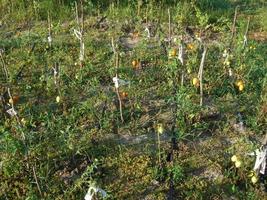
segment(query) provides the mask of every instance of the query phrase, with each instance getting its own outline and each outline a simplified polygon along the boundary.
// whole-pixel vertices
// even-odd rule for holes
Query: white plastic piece
[[[57,85],[57,80],[59,76],[59,67],[56,66],[51,68],[53,69],[54,81],[55,85]]]
[[[130,81],[126,81],[118,78],[119,77],[113,77],[113,81],[115,85],[115,88],[118,88],[121,84],[121,86],[130,84]]]
[[[107,194],[103,189],[94,187],[95,186],[90,186],[88,190],[87,194],[86,194],[84,199],[87,200],[92,200],[94,195],[99,192],[100,192],[103,198],[104,198],[108,195]]]
[[[74,34],[77,38],[77,39],[81,40],[82,39],[82,35],[81,32],[75,29],[74,30]]]
[[[17,112],[12,108],[11,108],[6,111],[11,117],[18,115],[17,114]]]
[[[147,31],[147,38],[150,38],[151,36],[150,31],[148,27],[146,27],[145,30],[146,33]]]
[[[80,61],[83,61],[84,59],[84,51],[85,47],[83,42],[82,42],[80,50],[80,58],[79,56]]]
[[[229,76],[232,77],[233,76],[233,72],[231,68],[229,70]]]
[[[181,43],[179,46],[179,54],[178,58],[183,66],[184,63],[184,57],[183,59],[184,55],[184,51],[183,46]]]
[[[49,44],[53,43],[52,42],[52,37],[49,35],[47,39]]]
[[[119,88],[119,84],[118,79],[117,77],[113,77],[113,81],[115,85],[115,88]]]
[[[58,71],[57,67],[54,67],[52,68],[54,73],[54,77],[57,77],[58,75]]]
[[[225,49],[223,53],[223,57],[225,58],[229,56],[227,55],[229,55],[227,50]]]
[[[246,35],[244,35],[243,46],[245,47],[247,44],[248,40]]]
[[[254,171],[258,171],[262,174],[265,174],[266,163],[266,159],[267,149],[266,147],[264,148],[260,151],[258,148],[256,151],[256,159],[255,164],[253,169]]]

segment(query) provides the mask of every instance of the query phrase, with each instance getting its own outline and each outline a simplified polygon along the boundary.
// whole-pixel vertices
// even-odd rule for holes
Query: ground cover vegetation
[[[66,0],[0,0],[0,182],[0,199],[87,199],[223,199],[266,199],[267,180],[265,176],[267,115],[267,42],[267,3],[262,0],[159,0],[114,1]]]

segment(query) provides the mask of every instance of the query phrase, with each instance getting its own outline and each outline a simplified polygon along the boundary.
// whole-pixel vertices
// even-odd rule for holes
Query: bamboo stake
[[[158,146],[158,163],[161,164],[161,148],[160,150],[161,145],[160,138],[160,134],[158,130],[157,132]]]
[[[0,53],[2,64],[5,74],[7,82],[9,82],[10,82],[9,75],[7,68],[5,64],[3,56],[2,57],[2,52],[0,52]],[[7,90],[8,92],[9,97],[12,101],[13,98],[11,92],[9,83],[8,84]],[[12,110],[14,110],[14,105],[13,101],[8,102],[11,104]]]
[[[7,85],[8,85],[7,88],[8,95],[11,100],[9,103],[11,104],[12,111],[16,112],[15,111],[14,106],[12,92],[11,94],[10,84],[9,86],[10,82],[10,78],[9,75],[5,62],[1,51],[0,50],[0,54],[3,70],[4,72],[6,77],[6,81],[9,82]],[[17,114],[14,115],[19,126],[21,127],[21,123],[19,117],[18,118]],[[25,135],[23,131],[22,132],[22,137],[25,142],[26,137],[25,139]]]
[[[114,39],[112,38],[111,44],[112,42],[112,47],[115,57],[115,62],[116,74],[115,76],[117,80],[118,78],[118,73],[119,59],[119,55],[116,51],[114,43]],[[119,101],[120,117],[123,124],[124,121],[122,107],[122,103],[121,98],[119,94],[119,87],[117,87],[115,86],[116,93]]]
[[[52,37],[51,26],[51,22],[50,13],[48,10],[48,20],[47,18],[48,22],[48,40],[49,46],[51,49],[52,43]]]
[[[36,175],[35,167],[33,166],[32,168],[34,177],[37,187],[37,188],[39,192],[41,197],[43,196],[42,193],[41,188],[40,190],[40,186]]]
[[[236,5],[234,18],[231,31],[232,32],[231,35],[229,46],[230,50],[231,49],[233,41],[236,31],[235,29],[237,17],[238,9],[239,6],[237,6]]]
[[[184,84],[184,48],[183,43],[183,39],[182,37],[181,44],[179,44],[179,53],[178,58],[181,63],[182,67],[181,80],[181,86],[185,85]]]
[[[140,12],[141,4],[140,0],[138,0],[137,9],[137,16],[140,16]]]
[[[249,28],[250,22],[250,17],[248,17],[248,19],[245,33],[244,36],[243,47],[244,49],[247,44],[247,36]]]
[[[204,50],[202,54],[202,57],[199,69],[198,77],[200,81],[200,106],[204,105],[203,104],[203,72],[205,59],[207,51],[207,47],[205,46],[204,45]]]
[[[83,7],[83,3],[82,3],[83,1],[81,0],[81,22],[79,19],[79,15],[77,3],[75,0],[76,19],[76,20],[78,27],[78,34],[76,35],[80,42],[80,56],[79,54],[80,65],[82,68],[84,61],[84,54],[85,50],[84,39],[84,20]]]
[[[262,145],[266,145],[267,143],[267,133],[266,133],[262,142]]]
[[[170,10],[168,7],[168,12],[169,26],[169,49],[171,46],[171,17]]]

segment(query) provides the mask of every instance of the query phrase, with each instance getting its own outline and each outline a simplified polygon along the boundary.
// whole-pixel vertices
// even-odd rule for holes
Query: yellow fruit
[[[244,85],[242,84],[238,86],[238,89],[240,92],[244,90]]]
[[[59,103],[60,101],[60,97],[58,95],[56,98],[56,102]]]
[[[191,43],[187,45],[187,48],[190,50],[194,49],[194,45]]]
[[[26,120],[23,118],[22,117],[21,122],[24,126],[26,124]]]
[[[257,183],[258,179],[256,175],[254,175],[251,179],[251,181],[253,184]]]
[[[188,68],[187,71],[189,74],[192,72],[190,68]]]
[[[239,160],[236,160],[235,165],[236,168],[240,168],[242,164],[243,163]]]
[[[16,104],[19,100],[19,96],[16,95],[14,96],[13,97],[9,99],[9,103],[12,104]]]
[[[119,92],[119,94],[121,98],[122,99],[126,99],[128,97],[128,93],[126,92]]]
[[[13,104],[13,99],[11,97],[9,100],[10,105],[11,104]]]
[[[133,60],[132,62],[132,66],[134,70],[140,70],[141,69],[141,65],[140,61],[136,60]]]
[[[132,36],[134,38],[138,38],[139,36],[139,32],[137,31],[135,31]]]
[[[169,56],[170,57],[174,57],[178,54],[177,53],[176,49],[172,49],[171,51],[170,49]]]
[[[255,174],[256,174],[254,170],[251,170],[248,175],[248,177],[253,178],[251,177],[255,176]]]
[[[239,86],[244,84],[242,80],[238,80],[236,83],[236,86]]]
[[[200,82],[198,78],[193,78],[192,83],[195,87],[199,87]]]
[[[236,162],[238,159],[236,155],[233,155],[231,158],[231,160],[232,162]]]
[[[163,125],[161,124],[157,124],[157,132],[160,134],[162,134],[164,130],[163,127]]]
[[[138,65],[138,61],[134,60],[132,62],[132,66],[135,67]]]

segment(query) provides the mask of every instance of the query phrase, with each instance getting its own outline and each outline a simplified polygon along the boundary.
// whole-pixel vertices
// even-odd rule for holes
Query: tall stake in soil
[[[171,17],[170,10],[168,7],[168,12],[169,26],[169,39],[168,37],[169,41],[169,49],[171,46]]]
[[[199,69],[198,77],[200,81],[200,106],[204,105],[203,104],[203,71],[205,59],[207,51],[207,48],[204,44],[204,49],[202,55],[202,57]]]
[[[114,51],[115,60],[116,76],[115,75],[117,81],[118,79],[118,73],[119,59],[119,55],[116,51],[114,43],[114,40],[113,37],[111,42],[112,44],[113,53]],[[115,87],[115,88],[119,103],[120,115],[120,116],[122,123],[124,122],[122,107],[122,103],[121,98],[119,92],[119,87],[116,87],[116,84]]]
[[[232,47],[232,45],[236,31],[236,24],[238,9],[238,5],[237,7],[236,5],[234,18],[231,31],[231,33],[232,31],[229,45],[229,49],[233,48]]]
[[[79,21],[79,15],[77,3],[75,0],[76,19],[78,28],[78,31],[75,32],[76,37],[79,39],[80,43],[80,53],[79,58],[80,62],[80,66],[83,67],[84,63],[84,54],[85,50],[84,39],[84,17],[83,8],[84,10],[83,6],[83,2],[82,0],[80,1],[81,5],[81,18]]]
[[[51,23],[50,13],[48,10],[48,20],[47,18],[48,24],[48,40],[49,46],[51,49],[52,43],[52,38]]]
[[[250,17],[248,17],[248,19],[245,33],[243,37],[244,37],[243,46],[243,50],[247,44],[247,36],[249,28],[250,22]]]

